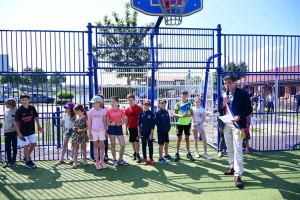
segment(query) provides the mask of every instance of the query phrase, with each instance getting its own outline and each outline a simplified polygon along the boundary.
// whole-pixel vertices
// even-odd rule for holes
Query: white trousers
[[[227,148],[228,155],[230,168],[234,168],[235,172],[234,171],[234,176],[237,176],[242,177],[242,173],[244,172],[243,157],[242,144],[243,146],[243,139],[240,138],[240,129],[236,128],[232,123],[225,123],[224,128],[224,136]]]

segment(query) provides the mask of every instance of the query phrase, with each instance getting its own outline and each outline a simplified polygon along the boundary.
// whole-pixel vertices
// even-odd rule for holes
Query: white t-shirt
[[[193,107],[193,111],[194,117],[195,122],[199,122],[203,120],[203,116],[205,115],[205,109],[202,107],[198,107],[200,108]]]
[[[75,123],[71,121],[70,118],[69,114],[65,113],[64,112],[62,119],[65,123],[65,128],[69,130],[69,129],[73,128],[74,124]]]

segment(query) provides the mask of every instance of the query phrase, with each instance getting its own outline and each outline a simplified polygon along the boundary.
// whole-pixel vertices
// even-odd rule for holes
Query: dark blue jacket
[[[164,110],[160,109],[160,110],[156,112],[155,123],[157,127],[157,130],[160,131],[165,132],[169,132],[171,127],[169,114],[167,110]]]
[[[240,128],[247,128],[246,119],[246,117],[250,115],[253,111],[250,99],[248,92],[239,88],[236,88],[235,91],[231,108],[235,116],[238,115],[240,116],[240,121],[238,122],[240,126]],[[221,104],[218,110],[221,116],[222,115],[226,115],[226,113],[225,108],[221,102]]]
[[[151,129],[155,130],[154,129],[155,125],[155,116],[153,112],[149,110],[145,112],[145,111],[140,112],[138,118],[138,124],[141,135],[149,135],[151,133]]]

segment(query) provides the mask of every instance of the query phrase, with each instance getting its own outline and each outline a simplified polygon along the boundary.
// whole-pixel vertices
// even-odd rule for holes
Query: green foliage
[[[115,67],[120,67],[123,69],[107,69],[106,71],[118,71],[117,78],[127,77],[127,85],[130,85],[131,81],[136,79],[137,77],[141,78],[141,73],[145,73],[145,77],[148,70],[141,68],[151,65],[151,60],[150,47],[147,47],[144,43],[148,39],[144,39],[149,36],[149,32],[154,23],[148,23],[143,27],[137,28],[137,18],[138,14],[136,11],[130,12],[130,4],[126,2],[125,7],[125,18],[120,18],[118,14],[115,12],[112,13],[113,19],[109,19],[105,14],[103,21],[96,22],[96,26],[103,26],[99,28],[98,27],[97,31],[103,33],[99,35],[98,46],[106,48],[101,48],[96,50],[96,48],[93,49],[96,54],[100,59],[109,61],[112,68]],[[117,28],[106,28],[106,26],[115,27]],[[121,72],[130,72],[130,74],[125,74]],[[138,63],[132,63],[132,61],[138,61]],[[116,34],[104,34],[107,33],[114,33]],[[118,28],[120,27],[126,27],[124,28]],[[118,47],[117,49],[114,47]]]
[[[191,84],[194,85],[200,85],[201,79],[201,77],[199,76],[192,76],[191,79]]]
[[[1,84],[5,84],[10,83],[12,85],[16,85],[20,83],[22,83],[22,78],[18,73],[18,76],[1,76],[0,78],[0,82]]]
[[[70,99],[70,100],[74,98],[74,93],[70,91],[64,90],[61,91],[57,93],[57,97],[60,99]]]
[[[66,76],[51,76],[48,81],[50,84],[56,84],[54,85],[59,84],[60,84],[67,81],[65,80],[67,79]]]
[[[245,75],[239,73],[244,73],[249,71],[247,64],[244,62],[240,62],[242,63],[237,64],[233,62],[231,62],[227,64],[229,65],[225,65],[225,68],[222,68],[222,73],[230,72],[234,72],[237,74],[233,76],[235,76],[236,80],[237,81],[244,77]],[[214,86],[214,89],[217,89],[217,72],[214,73],[214,78],[213,82]],[[222,78],[226,76],[222,75]]]
[[[45,71],[41,68],[34,68],[32,71],[32,69],[28,67],[23,70],[25,72],[31,72],[29,73],[33,75],[29,75],[24,78],[24,79],[28,81],[29,83],[34,84],[43,84],[47,83],[47,77]]]

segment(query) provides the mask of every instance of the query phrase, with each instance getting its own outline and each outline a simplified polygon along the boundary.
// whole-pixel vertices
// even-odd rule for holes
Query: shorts
[[[169,142],[169,136],[168,132],[158,131],[157,132],[158,144],[160,145],[164,145],[165,142]]]
[[[36,136],[34,132],[33,134],[32,134],[28,136],[23,136],[24,139],[25,137],[25,141],[21,140],[18,136],[18,145],[20,146],[24,146],[34,143],[36,143]]]
[[[91,141],[99,141],[97,140],[102,141],[106,140],[105,131],[106,130],[102,130],[100,131],[91,131],[92,133],[93,139],[92,137]]]
[[[191,124],[186,125],[182,125],[178,124],[176,125],[177,131],[177,136],[181,136],[184,130],[184,134],[189,136],[190,134]]]
[[[130,128],[128,129],[129,131],[129,142],[139,142],[138,131],[138,129],[136,128]]]
[[[107,131],[109,135],[114,135],[119,136],[123,135],[122,126],[108,126],[108,130]]]
[[[204,125],[202,124],[198,124],[198,127],[200,131],[204,131],[205,129],[204,130]],[[196,130],[197,128],[197,126],[193,126],[192,129],[192,130]]]
[[[72,136],[74,132],[74,130],[72,128],[68,130],[69,131],[65,133],[64,136],[65,138],[69,138],[72,137]]]

